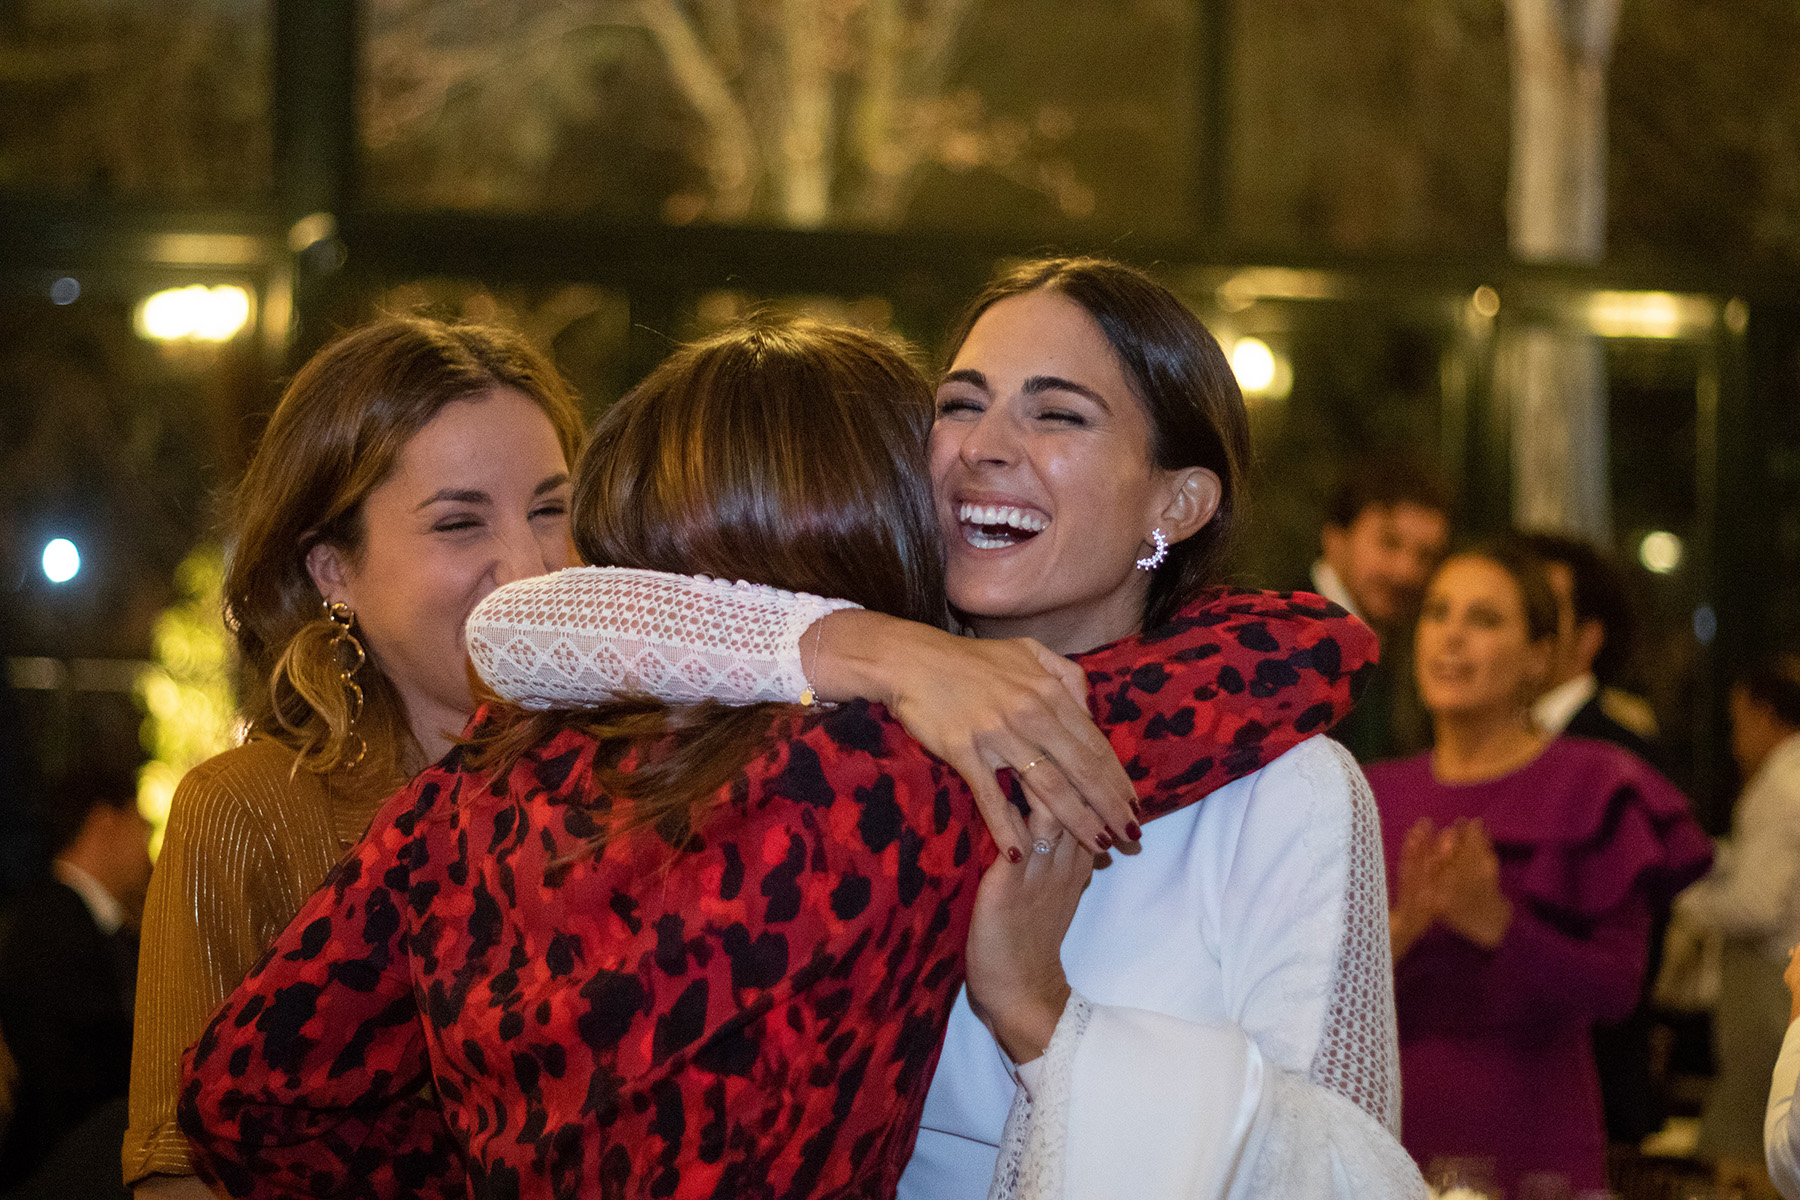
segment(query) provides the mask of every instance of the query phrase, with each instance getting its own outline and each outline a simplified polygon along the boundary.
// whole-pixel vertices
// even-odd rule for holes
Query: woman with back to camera
[[[971,937],[967,1001],[954,1014],[902,1196],[985,1196],[1000,1157],[1005,1188],[1059,1195],[1330,1195],[1332,1181],[1308,1172],[1333,1155],[1363,1195],[1407,1194],[1420,1185],[1387,1133],[1399,1118],[1396,1064],[1377,822],[1359,774],[1338,748],[1319,738],[1157,829],[1139,858],[1096,875],[1065,944],[1057,906],[1019,903],[1003,884],[985,887]],[[1187,762],[1227,746],[1223,760],[1251,752],[1248,771],[1278,758],[1254,748],[1264,729],[1300,736],[1331,724],[1283,695],[1289,669],[1321,666],[1329,638],[1196,690],[1178,676],[1200,656],[1250,645],[1274,646],[1265,620],[1336,612],[1317,598],[1221,593],[1208,586],[1241,501],[1239,472],[1248,446],[1241,398],[1221,352],[1204,327],[1165,289],[1128,268],[1094,259],[1028,263],[995,282],[960,324],[930,441],[937,516],[947,541],[950,602],[979,638],[1036,638],[1057,653],[1093,650],[1118,666],[1098,670],[1091,656],[1077,657],[1093,686],[1099,717],[1171,708],[1111,736],[1152,813],[1174,797],[1189,798],[1181,775],[1155,772],[1147,759],[1192,746]],[[571,704],[625,689],[749,698],[731,682],[734,671],[770,680],[793,679],[776,665],[798,647],[815,656],[823,696],[882,698],[913,734],[972,777],[997,766],[1021,766],[1028,786],[1052,767],[1030,744],[1028,702],[974,690],[1037,643],[957,639],[871,611],[833,613],[809,628],[772,601],[761,618],[770,635],[725,652],[707,631],[715,622],[733,623],[759,602],[755,592],[709,581],[655,581],[604,571],[573,572],[504,590],[471,618],[471,651],[480,670],[502,693],[533,704]],[[1256,1131],[1255,1148],[1226,1165],[1176,1131],[1233,1123]],[[995,1044],[1018,1062],[1041,1059],[1052,1120],[1031,1121],[1029,1090],[1017,1086]],[[1235,1108],[1202,1112],[1197,1078],[1242,1071],[1228,1095]],[[649,603],[698,615],[647,634],[640,612]],[[1235,698],[1270,697],[1249,722],[1216,707]],[[1171,640],[1211,629],[1201,646]]]
[[[1391,921],[1405,1093],[1404,1144],[1428,1171],[1438,1159],[1490,1160],[1499,1185],[1511,1195],[1530,1174],[1558,1176],[1575,1191],[1605,1187],[1606,1142],[1589,1033],[1595,1020],[1615,1020],[1635,1005],[1645,964],[1651,910],[1707,869],[1711,849],[1678,790],[1642,761],[1613,745],[1579,738],[1548,738],[1530,721],[1529,708],[1549,667],[1557,625],[1556,602],[1537,560],[1519,546],[1502,544],[1456,553],[1432,576],[1416,636],[1416,670],[1423,699],[1434,720],[1435,748],[1420,757],[1368,768],[1382,815],[1392,901]]]
[[[187,1143],[174,1122],[181,1054],[315,887],[362,834],[382,799],[446,749],[474,710],[461,633],[468,611],[496,585],[569,565],[568,473],[581,441],[580,415],[554,367],[515,333],[418,319],[385,319],[347,334],[304,365],[284,394],[232,499],[225,609],[250,683],[244,700],[250,740],[192,769],[178,787],[146,906],[134,1040],[130,1124],[123,1150],[125,1182],[143,1195],[211,1195],[193,1175]]]
[[[910,1150],[946,1019],[960,988],[964,939],[985,863],[984,898],[1071,907],[1093,863],[1086,851],[1039,820],[1031,853],[996,859],[968,790],[875,706],[861,701],[818,715],[787,707],[666,706],[637,696],[572,713],[493,713],[475,732],[483,754],[516,763],[496,778],[456,752],[384,809],[356,856],[312,900],[194,1048],[182,1119],[210,1171],[232,1195],[276,1195],[357,1185],[373,1195],[468,1188],[480,1194],[891,1196]],[[796,591],[834,591],[928,626],[942,613],[942,553],[920,450],[929,420],[929,389],[895,352],[864,334],[803,324],[735,332],[680,353],[605,417],[578,471],[574,530],[583,557],[624,567],[757,576]],[[1153,801],[1184,804],[1299,738],[1282,704],[1340,709],[1372,640],[1356,625],[1295,615],[1286,602],[1243,595],[1160,641],[1166,680],[1114,733],[1140,753]],[[1268,718],[1233,762],[1210,739],[1153,736],[1183,714],[1206,725]],[[1130,675],[1146,648],[1130,643],[1086,658],[1094,675]],[[1246,1134],[1228,1121],[1182,1139],[1229,1146]],[[415,1099],[427,1072],[443,1100],[447,1125]],[[1222,682],[1234,675],[1282,683],[1261,698]],[[1329,672],[1313,664],[1331,631],[1346,635]],[[1243,1081],[1221,1070],[1203,1082],[1237,1095]],[[788,593],[788,609],[820,602]]]

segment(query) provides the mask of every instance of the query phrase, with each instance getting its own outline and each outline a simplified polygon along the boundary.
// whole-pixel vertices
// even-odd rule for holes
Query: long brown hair
[[[999,301],[1041,290],[1055,291],[1078,304],[1095,320],[1115,352],[1151,422],[1153,462],[1165,471],[1197,466],[1211,470],[1220,479],[1220,500],[1213,518],[1196,534],[1170,547],[1163,563],[1154,571],[1146,599],[1145,628],[1162,624],[1216,581],[1217,572],[1245,513],[1245,476],[1250,460],[1249,424],[1240,388],[1219,344],[1205,326],[1172,292],[1137,269],[1099,258],[1049,258],[1022,263],[998,276],[971,302],[947,339],[946,370],[981,316]]]
[[[712,576],[849,599],[871,609],[934,625],[946,622],[942,549],[923,454],[933,411],[929,386],[897,349],[863,331],[800,320],[743,326],[679,351],[615,406],[598,425],[577,471],[572,516],[577,549],[586,563]],[[500,770],[561,729],[576,728],[599,742],[594,774],[605,793],[635,801],[594,839],[594,845],[629,828],[652,824],[677,848],[705,815],[702,805],[763,748],[782,706],[666,705],[648,698],[626,698],[578,713],[531,713],[502,707],[476,740],[468,762],[477,770]],[[633,770],[617,769],[635,751]]]
[[[550,419],[568,462],[579,455],[583,426],[570,391],[551,363],[520,336],[504,329],[397,316],[376,321],[351,332],[316,354],[294,377],[275,409],[245,475],[233,494],[228,525],[230,560],[224,585],[225,613],[251,680],[244,708],[250,731],[279,740],[298,752],[298,765],[320,774],[347,766],[358,756],[358,738],[367,748],[367,769],[388,774],[409,773],[421,764],[399,693],[371,658],[354,676],[365,697],[360,717],[352,711],[331,641],[337,629],[321,617],[321,595],[305,565],[314,544],[330,544],[354,559],[364,546],[363,500],[391,474],[405,445],[448,404],[508,387],[529,397]]]

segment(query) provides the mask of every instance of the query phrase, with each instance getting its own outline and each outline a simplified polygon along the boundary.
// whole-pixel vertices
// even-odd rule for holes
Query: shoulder
[[[1326,736],[1317,735],[1304,740],[1234,786],[1246,789],[1245,840],[1271,847],[1285,844],[1310,846],[1316,853],[1330,855],[1342,847],[1344,836],[1365,809],[1372,812],[1373,802],[1360,767],[1342,745]]]
[[[259,738],[224,752],[193,767],[181,778],[171,802],[166,848],[192,850],[195,846],[236,844],[249,839],[271,841],[282,832],[329,820],[329,801],[320,778],[304,770],[294,771],[296,753],[278,743]]]

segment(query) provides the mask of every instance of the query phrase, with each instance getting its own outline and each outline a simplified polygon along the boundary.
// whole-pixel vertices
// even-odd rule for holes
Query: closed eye
[[[432,527],[434,532],[451,533],[477,528],[482,524],[481,518],[471,514],[452,514],[439,519]]]
[[[984,411],[984,405],[970,398],[953,396],[938,399],[936,411],[938,417],[944,417],[979,413]]]
[[[539,505],[531,510],[530,517],[534,519],[545,517],[558,517],[567,515],[568,507],[566,502],[559,500]]]

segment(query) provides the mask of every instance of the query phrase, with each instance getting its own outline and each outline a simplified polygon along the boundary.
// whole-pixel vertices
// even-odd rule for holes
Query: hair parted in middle
[[[1080,305],[1098,325],[1120,361],[1150,421],[1152,461],[1165,471],[1197,466],[1213,471],[1220,481],[1220,501],[1212,520],[1194,535],[1172,546],[1152,575],[1143,621],[1147,629],[1161,624],[1214,583],[1245,512],[1250,443],[1248,416],[1237,380],[1216,338],[1173,292],[1135,268],[1100,258],[1050,258],[1026,262],[997,276],[969,305],[946,341],[946,370],[984,312],[1003,300],[1042,290],[1055,291]]]
[[[899,349],[864,331],[801,319],[748,323],[677,351],[607,413],[595,429],[577,470],[571,517],[577,550],[585,563],[741,580],[854,601],[869,609],[939,626],[946,624],[943,553],[924,456],[933,410],[930,387]],[[634,801],[627,815],[614,814],[588,844],[590,849],[629,829],[651,825],[677,850],[706,818],[705,803],[763,748],[786,705],[665,704],[649,698],[623,698],[580,712],[530,712],[499,705],[471,743],[470,767],[502,773],[526,751],[564,729],[577,729],[601,743],[593,768],[606,793]],[[635,750],[632,770],[614,767]]]

